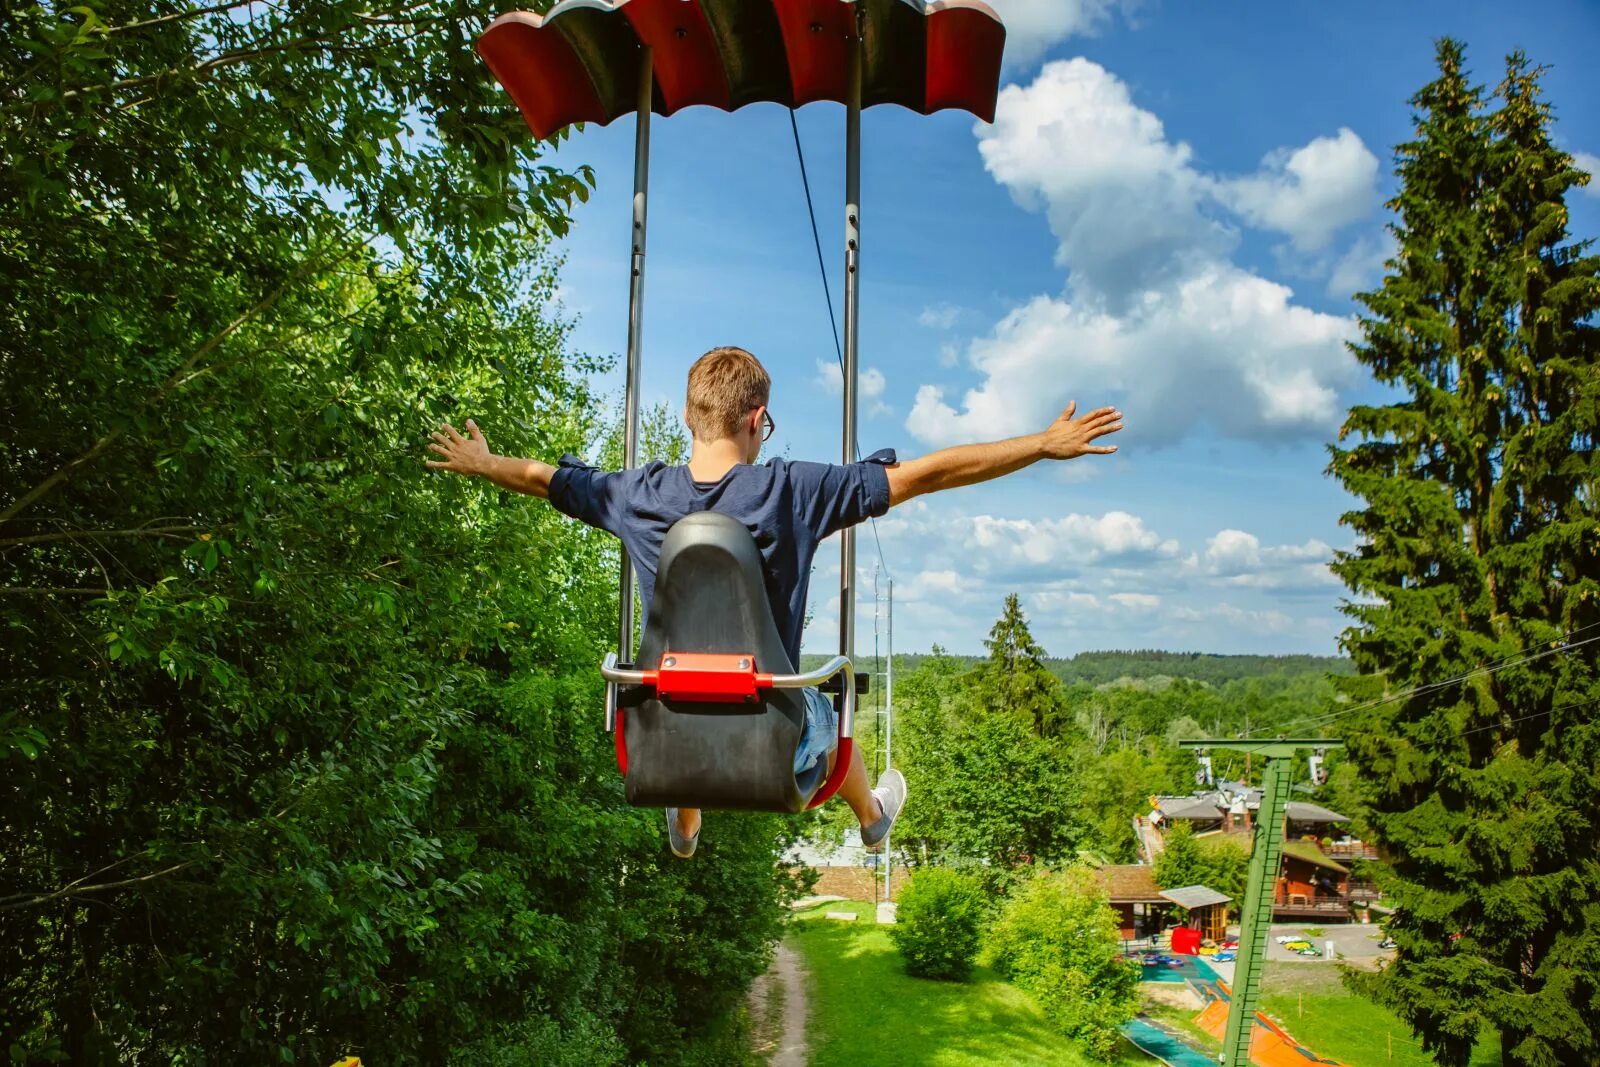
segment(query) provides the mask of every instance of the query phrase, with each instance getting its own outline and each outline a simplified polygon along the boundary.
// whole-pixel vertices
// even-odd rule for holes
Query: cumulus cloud
[[[1241,180],[1221,180],[1198,171],[1189,145],[1169,139],[1159,118],[1135,104],[1123,82],[1091,61],[1048,62],[1031,84],[1003,89],[995,124],[975,126],[984,165],[1022,207],[1042,213],[1058,242],[1057,259],[1068,271],[1064,293],[1033,297],[968,346],[967,359],[982,381],[957,396],[938,382],[921,384],[905,426],[919,441],[940,445],[1039,429],[1071,400],[1118,403],[1128,415],[1127,441],[1170,445],[1199,430],[1270,442],[1322,437],[1332,430],[1341,407],[1337,390],[1354,380],[1356,369],[1344,345],[1356,333],[1353,320],[1300,307],[1287,286],[1245,270],[1230,260],[1238,233],[1215,215],[1226,199],[1250,218],[1315,246],[1355,216],[1372,183],[1365,170],[1372,155],[1349,130],[1268,159],[1260,174]]]
[[[1093,35],[1103,29],[1118,12],[1129,15],[1139,6],[1140,0],[989,0],[990,5],[1000,17],[1007,30],[1006,64],[1014,68],[1029,66],[1053,45],[1072,36]]]
[[[868,367],[858,371],[857,396],[869,415],[892,414],[893,410],[883,400],[887,384],[885,375],[876,367]],[[837,360],[832,361],[817,359],[815,363],[817,373],[814,382],[828,394],[834,396],[843,396],[842,372]]]
[[[1210,426],[1237,438],[1282,439],[1325,432],[1336,420],[1340,407],[1335,386],[1350,379],[1353,368],[1342,344],[1355,333],[1351,321],[1294,305],[1288,288],[1226,264],[1215,263],[1119,316],[1076,298],[1037,297],[1008,314],[992,332],[970,345],[969,362],[984,377],[981,384],[964,392],[956,409],[939,386],[921,385],[905,425],[916,438],[933,446],[1022,433],[1041,429],[1074,397],[1090,403],[1115,394],[1130,423],[1123,435],[1147,444],[1173,444],[1200,426]]]
[[[1187,262],[1224,252],[1232,246],[1234,234],[1199,210],[1210,183],[1192,167],[1190,146],[1168,141],[1160,119],[1134,105],[1124,83],[1098,65],[1082,58],[1047,64],[1030,86],[1009,85],[1000,92],[994,124],[975,124],[981,158],[990,173],[1024,209],[1042,211],[1058,241],[1057,261],[1068,268],[1077,286],[1113,300],[1140,291],[1166,277],[1183,272]]]
[[[1219,200],[1254,226],[1285,234],[1297,251],[1316,252],[1326,247],[1339,229],[1368,215],[1377,203],[1378,159],[1352,130],[1342,127],[1334,137],[1319,137],[1295,150],[1279,149],[1266,155],[1257,174],[1216,181],[1213,191]]]
[[[1052,653],[1066,654],[1088,648],[1155,647],[1234,651],[1330,649],[1341,623],[1334,606],[1337,582],[1326,567],[1333,550],[1320,539],[1277,545],[1243,529],[1227,528],[1188,544],[1155,529],[1144,517],[1118,510],[1031,517],[965,511],[958,498],[929,497],[898,507],[877,522],[887,558],[901,567],[895,582],[897,648],[922,650],[936,641],[959,651],[976,652],[1008,593],[1020,593],[1036,634]],[[812,585],[816,614],[807,633],[813,650],[831,646],[836,633],[838,563],[819,563]],[[875,558],[870,551],[858,557],[859,627],[870,627]],[[904,565],[919,560],[920,570]]]
[[[1589,197],[1600,198],[1600,157],[1590,153],[1581,151],[1572,152],[1575,166],[1591,175],[1591,181],[1580,190]]]
[[[1241,530],[1225,529],[1208,539],[1205,550],[1191,555],[1186,561],[1187,567],[1227,585],[1286,591],[1325,592],[1342,584],[1327,566],[1333,555],[1332,547],[1317,539],[1311,539],[1299,545],[1263,546],[1257,536]]]

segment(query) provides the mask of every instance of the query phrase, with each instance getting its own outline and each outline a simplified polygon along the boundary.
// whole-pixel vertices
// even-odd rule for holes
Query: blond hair
[[[722,346],[710,350],[695,361],[688,372],[686,421],[695,438],[708,441],[735,435],[744,416],[753,409],[768,404],[771,382],[768,373],[752,353],[738,347]]]

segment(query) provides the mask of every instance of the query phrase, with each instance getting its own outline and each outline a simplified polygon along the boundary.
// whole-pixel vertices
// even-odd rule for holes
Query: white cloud
[[[857,400],[863,403],[868,415],[892,414],[894,410],[883,401],[887,385],[886,377],[878,368],[868,367],[858,371],[857,382]],[[815,383],[831,396],[842,396],[842,371],[837,361],[819,359],[815,361],[816,372]]]
[[[934,446],[1042,430],[1074,398],[1082,409],[1115,400],[1128,417],[1118,443],[1173,444],[1200,426],[1216,428],[1236,437],[1272,439],[1330,432],[1341,410],[1334,386],[1349,380],[1354,370],[1343,343],[1354,331],[1351,321],[1292,305],[1290,289],[1226,264],[1216,263],[1118,316],[1095,308],[1091,302],[1039,296],[1009,313],[987,337],[971,344],[969,359],[985,380],[963,394],[958,411],[938,386],[921,385],[905,426],[917,439]]]
[[[1183,269],[1187,260],[1228,250],[1234,235],[1199,211],[1209,184],[1190,164],[1192,153],[1187,144],[1168,142],[1160,119],[1134,105],[1124,83],[1096,64],[1082,58],[1047,64],[1031,85],[1006,87],[1000,92],[995,123],[974,125],[985,166],[1025,210],[1043,210],[1059,243],[1057,258],[1079,285],[1115,302]]]
[[[1126,412],[1128,426],[1118,443],[1172,444],[1199,430],[1271,442],[1329,434],[1341,409],[1337,389],[1355,380],[1355,366],[1344,345],[1355,334],[1355,321],[1295,305],[1291,289],[1238,267],[1229,259],[1237,234],[1209,214],[1225,184],[1194,169],[1190,147],[1168,139],[1159,117],[1136,106],[1123,82],[1091,61],[1048,62],[1031,85],[1004,88],[995,124],[975,127],[985,166],[1023,207],[1043,212],[1058,243],[1058,261],[1069,271],[1064,294],[1034,296],[969,345],[968,360],[983,380],[956,398],[938,383],[921,384],[905,426],[918,439],[934,446],[1039,430],[1073,398],[1088,406],[1114,402]],[[1252,211],[1308,241],[1323,239],[1313,225],[1296,221],[1295,208],[1317,205],[1336,214],[1351,212],[1348,175],[1362,171],[1360,139],[1342,132],[1285,155],[1256,186],[1229,186]]]
[[[1386,261],[1395,255],[1396,248],[1392,233],[1376,237],[1364,236],[1357,238],[1346,252],[1335,261],[1329,273],[1327,292],[1329,296],[1348,298],[1354,293],[1368,290],[1376,286],[1382,277]]]
[[[1237,529],[1225,529],[1208,539],[1205,552],[1192,554],[1186,561],[1186,567],[1226,585],[1286,591],[1325,592],[1342,584],[1327,566],[1334,553],[1330,546],[1318,539],[1311,539],[1299,545],[1263,546],[1255,535]]]
[[[895,641],[901,650],[924,650],[936,641],[956,651],[977,652],[1009,592],[1021,594],[1036,636],[1052,654],[1068,654],[1086,649],[1150,647],[1212,651],[1330,651],[1342,624],[1335,607],[1337,583],[1326,567],[1332,548],[1317,538],[1294,544],[1268,543],[1249,531],[1230,528],[1188,544],[1157,531],[1142,517],[1120,510],[1027,517],[964,511],[961,496],[935,495],[896,508],[877,522],[886,557],[897,567]],[[811,584],[816,614],[808,631],[811,651],[831,647],[836,638],[838,563],[820,560]],[[871,634],[874,552],[858,548],[858,634]]]
[[[1103,29],[1117,11],[1127,14],[1139,7],[1140,0],[989,0],[990,5],[1000,17],[1007,30],[1005,62],[1013,68],[1024,67],[1036,61],[1053,44],[1075,35],[1093,35]]]
[[[1278,149],[1266,155],[1257,174],[1219,180],[1214,187],[1216,198],[1254,226],[1286,234],[1297,251],[1314,253],[1326,247],[1339,229],[1368,215],[1377,203],[1378,160],[1353,131],[1342,127],[1334,137],[1319,137],[1297,150]]]
[[[1118,510],[1098,516],[1071,514],[1059,519],[1004,519],[986,515],[969,516],[959,527],[964,534],[964,547],[981,552],[988,567],[1010,564],[1038,565],[1067,563],[1080,564],[1096,563],[1114,557],[1148,556],[1175,557],[1180,550],[1177,541],[1163,538],[1145,526],[1141,518]]]
[[[947,303],[925,306],[920,313],[917,320],[920,325],[931,329],[948,330],[964,317],[971,314],[970,309]]]
[[[1590,153],[1575,150],[1572,154],[1575,166],[1591,175],[1591,181],[1580,190],[1589,197],[1600,198],[1600,157]]]

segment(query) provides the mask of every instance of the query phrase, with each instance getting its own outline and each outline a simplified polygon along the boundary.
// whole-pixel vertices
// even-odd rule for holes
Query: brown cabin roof
[[[1096,870],[1095,874],[1108,893],[1110,904],[1148,903],[1159,904],[1167,902],[1155,882],[1152,866],[1144,864],[1128,864],[1124,865],[1107,865]]]

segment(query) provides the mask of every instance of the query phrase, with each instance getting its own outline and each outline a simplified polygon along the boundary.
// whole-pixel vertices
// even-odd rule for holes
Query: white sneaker
[[[883,813],[881,817],[869,826],[864,826],[861,831],[862,844],[868,851],[879,852],[893,825],[904,807],[907,797],[907,788],[904,778],[897,769],[890,769],[880,778],[878,786],[872,790],[872,795],[878,800]]]

